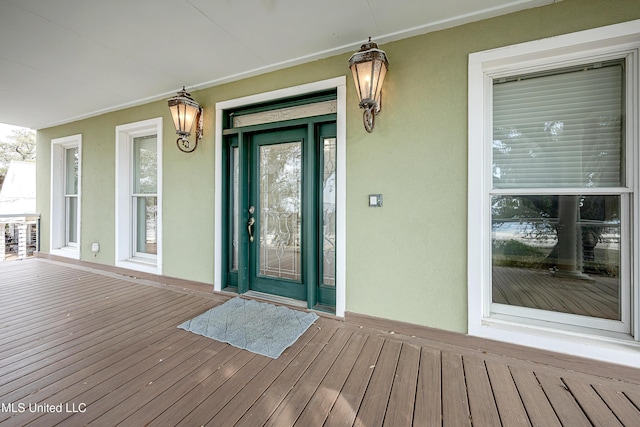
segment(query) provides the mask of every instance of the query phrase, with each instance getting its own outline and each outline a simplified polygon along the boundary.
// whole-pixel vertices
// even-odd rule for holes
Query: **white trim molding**
[[[640,165],[638,104],[640,96],[639,62],[640,54],[640,19],[623,23],[471,54],[468,66],[468,225],[468,333],[471,335],[632,366],[640,368],[640,273],[640,204],[639,200],[640,180],[637,170]],[[615,58],[626,58],[625,104],[627,121],[625,129],[626,153],[626,191],[631,193],[628,220],[623,236],[629,242],[625,250],[629,257],[621,262],[628,272],[625,279],[630,283],[629,292],[630,310],[624,332],[598,331],[585,322],[585,326],[562,324],[561,315],[535,319],[529,318],[525,309],[509,315],[492,311],[491,254],[492,131],[492,85],[496,78],[554,69]]]
[[[51,160],[50,205],[51,210],[50,223],[50,254],[77,259],[81,258],[81,235],[82,163],[82,134],[78,134],[51,140]],[[78,184],[76,200],[76,244],[69,244],[67,240],[68,233],[67,226],[67,214],[65,193],[66,179],[66,165],[65,154],[67,149],[78,148]]]
[[[162,168],[163,122],[161,117],[142,121],[116,126],[116,142],[115,219],[115,266],[124,268],[161,275],[163,266],[162,201],[162,185],[163,179]],[[134,236],[132,191],[133,173],[133,144],[134,138],[148,136],[157,135],[157,209],[156,228],[157,252],[155,256],[138,257],[134,252]]]
[[[215,168],[215,221],[214,290],[221,291],[222,282],[222,179],[223,114],[226,110],[248,105],[308,94],[320,91],[333,89],[337,89],[337,162],[336,185],[336,316],[344,317],[346,306],[346,76],[339,77],[311,83],[225,101],[216,103]]]

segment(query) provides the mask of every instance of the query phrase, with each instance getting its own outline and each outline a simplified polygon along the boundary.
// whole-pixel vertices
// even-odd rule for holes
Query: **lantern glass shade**
[[[168,104],[177,134],[185,137],[190,135],[191,131],[200,111],[200,107],[184,89],[178,93],[178,95],[168,100]]]
[[[363,45],[361,50],[353,55],[350,60],[350,65],[359,98],[360,107],[365,108],[375,108],[376,113],[380,110],[381,92],[383,83],[388,67],[388,61],[384,51],[377,49],[377,45],[371,42]]]

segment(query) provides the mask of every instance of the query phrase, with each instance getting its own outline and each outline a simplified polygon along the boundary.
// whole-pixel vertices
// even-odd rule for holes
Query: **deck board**
[[[218,370],[194,387],[187,393],[174,402],[163,401],[161,404],[165,409],[160,415],[146,420],[142,419],[143,423],[138,425],[161,426],[171,426],[176,425],[186,418],[194,410],[205,405],[211,394],[218,390],[232,379],[237,381],[236,375],[245,368],[248,369],[255,369],[256,365],[252,362],[258,361],[259,356],[246,352],[240,352],[234,357],[224,362]]]
[[[328,427],[333,426],[348,426],[353,425],[358,412],[365,392],[370,380],[377,360],[381,351],[384,340],[378,337],[373,337],[369,336],[363,348],[340,393],[339,398],[334,405],[324,425]]]
[[[441,371],[441,352],[436,349],[422,347],[420,363],[418,374],[414,413],[414,425],[419,426],[438,426],[442,425],[442,411],[441,396],[442,392]]]
[[[358,412],[354,425],[358,427],[381,426],[383,422],[387,407],[389,397],[391,390],[399,356],[402,347],[402,343],[386,340],[374,369],[369,385],[363,397],[363,401]]]
[[[517,387],[519,395],[528,414],[531,424],[535,427],[542,427],[561,426],[561,423],[546,395],[540,386],[533,370],[526,369],[521,367],[511,367],[511,372]]]
[[[420,358],[420,348],[416,346],[404,344],[401,350],[391,392],[383,425],[391,427],[397,426],[399,427],[412,425],[416,393],[415,389],[417,382]]]
[[[579,404],[593,425],[600,425],[610,427],[622,426],[617,417],[611,412],[606,404],[594,390],[592,385],[575,379],[566,378],[564,381],[568,388]]]
[[[304,370],[304,366],[308,366],[326,344],[334,332],[328,327],[318,327],[317,324],[325,325],[321,319],[310,327],[305,336],[288,349],[276,360],[266,366],[236,397],[208,422],[208,425],[220,425],[224,423],[235,424],[245,415],[251,418],[251,410],[258,400],[264,397],[267,402],[262,402],[274,407],[276,403],[268,400],[274,400],[269,391],[277,396],[293,382],[295,377],[299,377]],[[249,425],[260,425],[255,423]]]
[[[578,427],[583,426],[587,427],[592,425],[573,395],[561,378],[556,376],[542,373],[538,373],[536,376],[555,411],[558,418],[565,425],[572,425]]]
[[[448,352],[443,352],[442,357],[442,394],[443,416],[443,425],[448,426],[471,426],[471,415],[469,409],[467,390],[462,359],[462,355]]]
[[[635,424],[640,424],[640,409],[634,405],[624,394],[623,392],[611,390],[610,388],[602,387],[599,385],[594,385],[595,389],[605,403],[613,412],[623,425],[628,426],[632,426]]]
[[[336,361],[347,343],[352,336],[352,332],[344,329],[338,329],[323,351],[278,406],[265,425],[271,427],[276,426],[292,426],[296,421],[307,406],[309,402],[316,392],[327,373]]]
[[[336,331],[336,328],[317,326],[322,321],[318,321],[316,325],[320,330],[316,336],[317,340],[306,348],[304,353],[296,358],[296,363],[289,364],[281,374],[267,387],[263,391],[259,398],[244,411],[239,413],[239,418],[236,425],[249,427],[264,424],[304,373],[308,369]]]
[[[459,340],[447,342],[388,332],[393,329],[366,327],[323,316],[276,360],[178,329],[177,325],[227,300],[230,296],[194,291],[45,260],[0,262],[0,426],[103,425],[139,426],[195,425],[238,426],[410,426],[471,425],[475,426],[634,425],[640,417],[640,378],[636,369],[598,364],[595,375],[590,373],[590,361],[578,359],[571,370],[554,366],[552,355],[530,351],[525,359],[514,356],[520,349],[507,356],[489,350],[491,345],[482,345],[483,351],[462,346]],[[63,412],[20,410],[20,406],[37,403],[66,404]],[[571,358],[565,355],[559,358],[565,367]],[[495,349],[506,349],[502,342]]]
[[[493,361],[486,361],[486,366],[490,381],[493,394],[499,413],[500,421],[502,425],[516,427],[520,426],[525,427],[531,426],[527,413],[524,406],[507,365]]]
[[[347,343],[338,357],[339,363],[334,363],[327,373],[320,384],[318,389],[302,412],[294,425],[303,427],[306,426],[323,425],[340,392],[342,387],[346,381],[346,379],[363,347],[366,340],[366,336],[358,334]]]
[[[467,386],[469,403],[472,423],[475,426],[494,426],[500,424],[500,419],[484,360],[478,357],[465,357],[463,361]]]

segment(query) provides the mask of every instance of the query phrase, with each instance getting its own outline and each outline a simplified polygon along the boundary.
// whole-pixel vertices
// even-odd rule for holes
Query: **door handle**
[[[247,227],[249,236],[249,241],[252,242],[254,241],[253,232],[253,225],[255,224],[255,220],[254,217],[250,217],[248,221]]]

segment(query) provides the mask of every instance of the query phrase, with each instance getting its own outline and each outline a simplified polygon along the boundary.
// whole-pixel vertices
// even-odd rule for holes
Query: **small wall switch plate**
[[[369,207],[382,207],[382,194],[370,194],[369,197]]]
[[[92,252],[96,253],[100,251],[100,244],[98,242],[94,242],[93,244],[92,242],[91,248]]]

